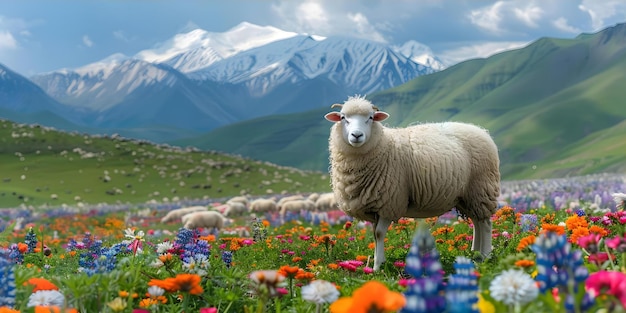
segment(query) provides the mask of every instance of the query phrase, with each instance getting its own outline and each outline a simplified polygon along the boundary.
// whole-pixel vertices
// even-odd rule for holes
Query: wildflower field
[[[626,214],[623,201],[626,184],[624,177],[617,175],[596,175],[554,180],[503,182],[500,208],[493,217],[493,253],[484,260],[471,252],[472,222],[459,218],[454,210],[442,216],[423,220],[403,219],[391,225],[385,246],[386,261],[380,271],[372,271],[374,240],[370,225],[351,219],[338,211],[326,212],[322,215],[305,212],[290,216],[282,224],[277,214],[239,216],[219,231],[212,229],[186,230],[179,222],[161,223],[160,218],[177,205],[96,206],[79,208],[66,207],[39,209],[11,208],[0,211],[0,312],[352,312],[626,312]]]

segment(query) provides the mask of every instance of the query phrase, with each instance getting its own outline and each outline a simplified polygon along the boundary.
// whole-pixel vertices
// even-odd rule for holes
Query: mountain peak
[[[428,46],[418,42],[414,40],[409,40],[401,46],[392,46],[393,50],[405,56],[413,61],[418,63],[432,68],[436,70],[442,70],[446,68],[442,61],[435,57],[433,52]]]

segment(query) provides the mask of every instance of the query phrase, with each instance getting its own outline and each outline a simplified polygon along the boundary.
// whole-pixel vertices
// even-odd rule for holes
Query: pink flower
[[[401,261],[397,261],[393,263],[394,267],[400,268],[404,268],[405,266],[405,262]]]
[[[597,245],[601,237],[599,234],[595,234],[593,233],[588,235],[580,237],[579,237],[578,241],[578,245],[584,249],[589,250],[587,251],[593,252],[597,251]]]
[[[608,247],[612,249],[617,249],[622,241],[622,237],[618,236],[615,237],[610,239],[606,239],[605,242],[607,246]]]
[[[601,294],[604,292],[617,298],[621,303],[623,307],[626,307],[626,274],[620,272],[608,271],[598,271],[589,276],[585,283],[586,288],[592,291],[596,296]]]
[[[406,287],[415,283],[416,283],[416,279],[414,278],[409,279],[403,278],[399,280],[398,283],[401,287]]]
[[[301,240],[308,241],[311,237],[307,235],[300,235],[299,237]]]
[[[364,273],[369,274],[373,273],[373,269],[370,267],[364,267],[363,270]]]
[[[218,313],[218,312],[217,308],[213,307],[209,307],[211,308],[200,308],[200,309],[199,313]]]
[[[242,242],[243,245],[248,246],[252,245],[254,242],[253,240],[249,239],[244,239]]]
[[[142,309],[133,309],[132,313],[150,313],[150,311]]]

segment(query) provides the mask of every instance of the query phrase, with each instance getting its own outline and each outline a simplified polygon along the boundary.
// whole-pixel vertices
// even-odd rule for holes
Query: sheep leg
[[[379,216],[373,224],[374,237],[375,241],[375,246],[374,263],[373,270],[378,271],[381,265],[385,260],[384,242],[388,228],[392,221]]]
[[[492,221],[488,218],[474,221],[473,220],[474,228],[473,232],[474,236],[472,246],[472,251],[478,251],[482,254],[483,258],[488,257],[492,249]]]

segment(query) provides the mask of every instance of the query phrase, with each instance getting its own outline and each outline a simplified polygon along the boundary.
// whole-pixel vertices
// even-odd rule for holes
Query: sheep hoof
[[[487,256],[482,254],[480,251],[473,251],[472,260],[476,263],[480,263],[484,262],[487,258]]]

